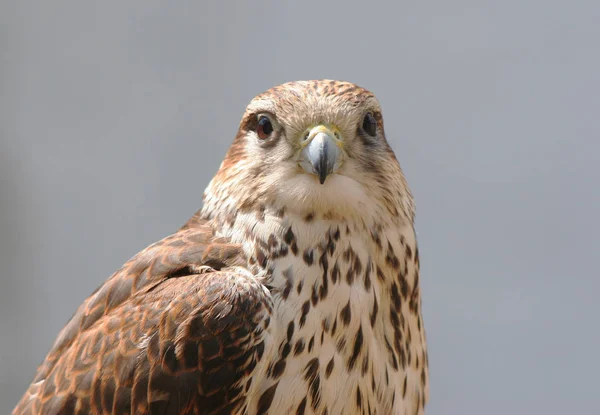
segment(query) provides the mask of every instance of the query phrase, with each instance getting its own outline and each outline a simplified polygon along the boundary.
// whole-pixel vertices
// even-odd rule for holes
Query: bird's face
[[[304,214],[319,214],[330,217],[373,213],[384,208],[397,215],[403,204],[412,211],[412,199],[397,161],[385,137],[380,105],[372,93],[351,83],[335,81],[306,81],[289,83],[274,88],[258,96],[249,104],[243,117],[237,137],[207,193],[224,192],[215,185],[220,182],[245,183],[235,191],[227,190],[227,196],[237,198],[237,208],[252,204],[271,205]]]

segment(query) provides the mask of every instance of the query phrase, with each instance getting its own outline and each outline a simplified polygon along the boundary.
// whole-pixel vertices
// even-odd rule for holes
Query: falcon
[[[428,398],[428,364],[419,285],[419,257],[413,224],[415,208],[411,192],[385,134],[380,104],[372,93],[352,83],[322,80],[292,82],[277,86],[254,98],[246,109],[233,143],[205,192],[202,207],[180,230],[139,252],[84,301],[59,335],[13,414],[403,414],[422,414]]]

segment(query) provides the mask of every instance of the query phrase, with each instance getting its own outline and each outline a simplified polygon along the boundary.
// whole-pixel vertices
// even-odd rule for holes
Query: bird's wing
[[[243,403],[245,383],[263,352],[263,332],[268,322],[271,305],[266,290],[242,265],[244,261],[239,247],[218,239],[203,221],[196,221],[178,232],[147,248],[129,261],[84,302],[60,334],[29,388],[12,414],[130,413],[195,414],[229,413]]]

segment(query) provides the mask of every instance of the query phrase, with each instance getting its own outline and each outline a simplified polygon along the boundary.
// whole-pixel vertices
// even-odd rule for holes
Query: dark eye
[[[258,122],[256,130],[257,134],[259,138],[264,140],[264,139],[268,138],[273,131],[273,127],[271,122],[269,118],[268,117],[263,115],[264,116],[260,116]]]
[[[363,120],[362,129],[369,135],[373,137],[375,137],[376,136],[377,124],[375,119],[372,113],[368,112],[365,116]]]

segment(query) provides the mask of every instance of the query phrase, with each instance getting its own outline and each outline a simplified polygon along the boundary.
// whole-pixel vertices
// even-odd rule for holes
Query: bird
[[[179,229],[135,255],[84,301],[59,335],[12,414],[328,414],[423,414],[429,397],[428,355],[422,314],[419,275],[420,262],[414,227],[415,203],[397,158],[386,138],[381,107],[374,93],[347,81],[315,80],[287,82],[258,95],[246,107],[237,133],[218,170],[206,188],[201,208]]]

